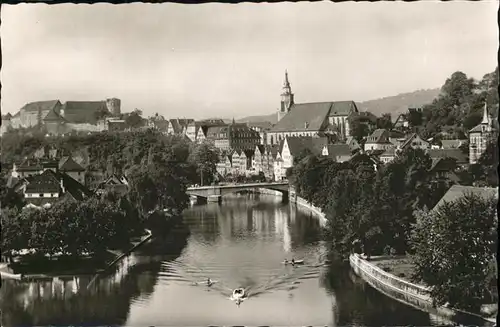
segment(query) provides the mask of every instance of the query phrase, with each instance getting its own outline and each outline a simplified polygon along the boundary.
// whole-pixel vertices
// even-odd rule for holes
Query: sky
[[[35,4],[2,5],[0,30],[3,62],[0,77],[2,84],[2,113],[15,113],[27,102],[57,99],[64,101],[97,101],[112,97],[121,98],[123,112],[141,109],[146,117],[157,112],[169,118],[241,117],[274,113],[279,106],[285,70],[287,68],[296,103],[346,100],[363,101],[423,89],[440,87],[452,73],[459,70],[477,79],[494,70],[497,65],[498,37],[497,17],[498,1],[459,1],[447,2],[422,1],[413,3],[395,2],[364,3],[356,2],[334,3],[330,2],[257,4],[125,4],[121,5],[99,4],[88,5],[63,4],[57,5]]]

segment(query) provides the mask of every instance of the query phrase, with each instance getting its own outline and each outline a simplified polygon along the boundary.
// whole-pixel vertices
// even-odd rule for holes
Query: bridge
[[[282,192],[284,195],[288,195],[289,186],[288,182],[272,182],[268,183],[257,183],[235,184],[217,185],[209,186],[191,187],[187,189],[187,194],[191,196],[196,196],[198,199],[201,198],[205,199],[211,202],[218,202],[223,195],[234,193],[247,190],[251,190],[259,188],[263,188]]]

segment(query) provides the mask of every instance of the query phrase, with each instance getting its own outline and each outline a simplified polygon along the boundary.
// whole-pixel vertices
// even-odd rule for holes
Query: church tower
[[[283,87],[283,91],[281,95],[281,104],[280,108],[278,112],[278,121],[279,121],[290,111],[291,107],[294,103],[294,95],[292,92],[290,84],[288,78],[288,74],[286,70],[285,73],[285,78]]]

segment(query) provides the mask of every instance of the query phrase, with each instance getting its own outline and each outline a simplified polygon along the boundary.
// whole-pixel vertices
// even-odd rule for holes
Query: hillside
[[[407,110],[408,107],[416,107],[431,103],[433,99],[439,96],[440,88],[434,88],[436,89],[420,90],[413,92],[399,94],[395,96],[386,97],[378,99],[361,102],[356,102],[357,106],[360,111],[369,111],[378,116],[382,115],[384,113],[391,113],[393,120],[401,113]],[[251,116],[239,119],[238,122],[258,122],[267,121],[273,124],[277,122],[277,113],[273,113],[268,115],[255,116]]]
[[[391,113],[394,120],[400,113],[405,112],[408,107],[418,107],[432,102],[440,93],[440,88],[435,89],[421,90],[409,93],[404,93],[393,96],[362,102],[357,102],[358,109],[361,111],[369,111],[378,116],[382,115],[384,113]]]

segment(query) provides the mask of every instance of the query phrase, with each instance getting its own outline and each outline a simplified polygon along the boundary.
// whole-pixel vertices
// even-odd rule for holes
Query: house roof
[[[394,156],[396,155],[396,151],[395,148],[392,147],[387,149],[379,156]]]
[[[279,144],[271,146],[269,150],[270,150],[270,152],[272,159],[275,159],[277,155],[282,147],[282,144],[281,144],[283,141],[280,142],[281,145],[281,147]]]
[[[329,116],[347,116],[353,112],[358,112],[357,106],[356,105],[354,101],[335,101],[337,102],[332,102],[332,105]]]
[[[41,164],[38,161],[30,159],[26,159],[15,169],[18,171],[37,171],[42,169],[42,168]]]
[[[40,101],[28,103],[24,105],[21,109],[27,112],[46,111],[53,110],[56,106],[62,104],[57,100],[50,100],[48,101]]]
[[[286,139],[291,155],[294,156],[298,155],[302,151],[307,149],[311,150],[315,154],[321,154],[323,147],[327,145],[329,141],[325,138],[311,137],[288,137],[287,135]]]
[[[2,120],[11,120],[9,119],[13,116],[9,113],[6,113],[8,114],[2,116],[2,118],[1,116]]]
[[[66,120],[58,114],[53,110],[50,110],[47,115],[43,118],[43,121],[59,121],[61,122]]]
[[[85,169],[79,164],[70,156],[67,156],[62,158],[59,162],[59,169],[62,171],[78,172],[85,171]]]
[[[60,180],[57,175],[51,170],[45,170],[42,174],[34,176],[32,180],[27,184],[25,192],[28,193],[59,193],[61,190]]]
[[[264,122],[254,122],[248,123],[248,126],[252,128],[253,127],[260,128],[265,130],[267,129],[271,129],[273,125],[272,124],[272,123],[266,121]]]
[[[62,110],[64,110],[64,117],[68,122],[73,123],[89,123],[93,124],[97,122],[96,116],[96,112],[100,111],[104,111],[108,112],[107,106],[105,101],[67,101],[63,106]]]
[[[326,145],[328,153],[328,156],[332,157],[343,156],[350,156],[352,153],[352,151],[348,144],[329,144],[331,145]]]
[[[383,129],[376,129],[368,138],[366,142],[367,143],[381,143],[385,144],[386,143],[390,143],[388,139],[388,134],[387,130]]]
[[[455,201],[459,199],[465,195],[471,193],[484,198],[491,197],[493,196],[498,199],[498,188],[477,187],[457,185],[453,185],[445,194],[436,205],[432,210],[436,210],[438,208],[446,202],[451,202]]]
[[[441,140],[441,143],[442,147],[446,149],[457,148],[463,143],[467,141],[466,139],[460,140],[462,139],[454,139],[452,140]]]
[[[451,148],[453,149],[429,149],[428,152],[427,152],[432,159],[443,158],[443,159],[449,157],[449,158],[453,158],[457,160],[457,164],[463,164],[468,163],[468,159],[466,154],[463,153],[461,149],[455,148]]]
[[[422,141],[426,142],[428,142],[423,139],[417,134],[415,133],[411,133],[413,134],[409,135],[407,139],[405,140],[401,146],[403,148],[404,148],[408,145],[409,145],[411,141],[412,141],[416,138],[420,138]]]
[[[228,133],[228,127],[227,125],[225,126],[210,126],[207,128],[206,137],[209,138],[216,139],[220,138],[219,134],[222,133]],[[226,135],[227,138],[230,135]]]
[[[298,131],[320,131],[325,121],[326,121],[333,103],[331,102],[318,102],[320,103],[315,103],[293,104],[288,114],[287,114],[271,128],[271,132]]]

